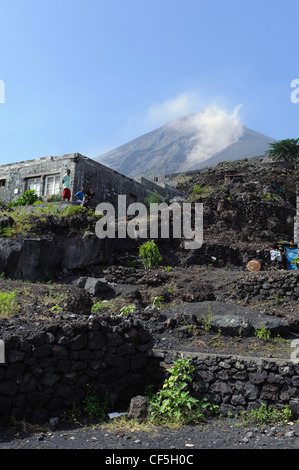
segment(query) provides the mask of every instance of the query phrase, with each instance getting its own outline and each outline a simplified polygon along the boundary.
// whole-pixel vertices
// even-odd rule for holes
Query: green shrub
[[[155,203],[160,204],[163,200],[163,199],[161,195],[156,192],[158,191],[153,191],[150,195],[145,198],[145,202],[148,207],[150,207],[150,204]]]
[[[11,315],[17,312],[19,307],[18,306],[16,298],[16,294],[13,290],[13,292],[0,292],[0,314],[3,315]]]
[[[8,204],[8,207],[13,207],[22,206],[31,205],[38,200],[38,196],[35,190],[28,190],[26,191],[25,191],[22,197]]]
[[[139,257],[142,261],[144,265],[145,269],[149,269],[156,268],[161,261],[162,261],[162,257],[159,252],[159,250],[155,242],[153,241],[154,240],[143,243],[139,248]]]
[[[271,332],[264,326],[266,325],[260,325],[255,331],[254,333],[256,337],[263,340],[264,341],[270,341],[271,337]]]
[[[199,186],[195,186],[193,189],[193,193],[198,195],[204,193],[205,193],[206,189],[207,188],[203,188]]]

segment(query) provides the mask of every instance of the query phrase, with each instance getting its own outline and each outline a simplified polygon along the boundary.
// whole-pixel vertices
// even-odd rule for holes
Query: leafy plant
[[[87,417],[90,420],[97,420],[101,422],[105,420],[107,414],[108,408],[108,392],[101,398],[99,397],[99,393],[95,390],[88,384],[87,387],[87,392],[85,398],[79,403],[75,402],[70,409],[65,411],[61,416],[62,421],[75,422],[83,416]]]
[[[102,400],[94,394],[91,394],[91,392],[88,392],[85,399],[84,398],[83,403],[84,407],[83,410],[87,415],[89,419],[93,420],[95,419],[99,421],[104,421],[106,417],[108,408],[108,394],[106,393],[103,400]]]
[[[162,261],[162,257],[159,252],[159,250],[156,244],[153,240],[143,243],[139,248],[139,257],[142,261],[144,265],[145,269],[149,269],[156,268],[161,261]]]
[[[222,332],[220,328],[219,327],[217,334],[214,336],[212,338],[210,342],[211,345],[215,347],[221,347],[223,344],[223,342],[221,342],[221,334]]]
[[[203,188],[199,186],[195,186],[193,189],[193,193],[198,195],[204,193],[206,190],[206,188]]]
[[[10,315],[15,313],[18,311],[19,307],[17,303],[16,296],[16,292],[12,291],[14,292],[0,292],[0,314],[5,315]]]
[[[76,403],[74,403],[70,409],[63,412],[61,416],[61,420],[65,422],[76,422],[77,420],[81,415],[81,407]]]
[[[262,403],[259,408],[250,411],[250,413],[246,412],[242,414],[242,419],[247,423],[253,423],[259,425],[273,424],[284,423],[288,421],[292,418],[292,413],[288,406],[281,409],[276,409],[271,407],[267,407],[266,403]]]
[[[150,195],[145,198],[145,202],[148,207],[150,207],[150,204],[160,204],[163,200],[162,196],[155,190]]]
[[[269,143],[270,149],[265,152],[267,155],[275,161],[286,161],[294,163],[294,168],[296,168],[296,165],[299,161],[299,138],[295,139],[284,139],[273,143]]]
[[[49,310],[54,311],[62,311],[62,307],[59,306],[59,305],[55,305]]]
[[[254,333],[256,337],[263,340],[264,341],[269,341],[271,338],[271,334],[270,330],[269,330],[264,326],[266,325],[260,325],[255,331]]]
[[[179,359],[173,363],[173,367],[168,370],[170,377],[164,381],[163,387],[157,393],[150,402],[150,410],[151,414],[150,421],[154,423],[165,424],[169,423],[178,424],[186,424],[198,419],[205,419],[204,415],[197,399],[191,396],[187,386],[192,382],[192,375],[195,367],[191,364],[191,359]]]
[[[22,197],[8,204],[8,207],[12,207],[21,206],[31,205],[38,200],[38,196],[35,190],[26,190],[22,196]]]
[[[168,265],[164,267],[164,271],[168,272],[172,270],[172,267]]]
[[[292,261],[292,265],[293,263],[294,265],[298,270],[299,268],[299,256],[295,257]]]
[[[162,306],[162,301],[164,300],[163,296],[154,296],[153,298],[152,296],[151,302],[152,300],[152,305],[153,307],[157,307],[159,310]]]
[[[124,315],[131,313],[132,313],[136,310],[136,306],[134,305],[129,305],[125,306],[120,309],[120,313],[119,313],[121,316]]]

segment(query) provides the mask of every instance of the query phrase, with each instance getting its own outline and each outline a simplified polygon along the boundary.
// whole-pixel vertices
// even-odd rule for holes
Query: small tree
[[[139,256],[141,259],[143,263],[145,268],[148,269],[154,268],[158,266],[162,259],[162,257],[159,252],[158,248],[156,244],[153,240],[152,240],[142,244],[139,248]]]
[[[276,161],[286,161],[293,162],[295,169],[298,162],[299,164],[299,138],[297,139],[286,139],[278,141],[273,143],[269,143],[270,149],[265,152],[269,157]]]

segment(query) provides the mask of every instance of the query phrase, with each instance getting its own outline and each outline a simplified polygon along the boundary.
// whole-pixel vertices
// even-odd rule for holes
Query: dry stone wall
[[[155,349],[151,335],[141,322],[135,319],[120,317],[107,317],[99,315],[92,315],[85,320],[71,319],[46,324],[38,331],[20,326],[11,331],[8,324],[3,337],[5,348],[5,363],[0,365],[0,426],[9,426],[12,417],[18,420],[24,419],[32,423],[43,424],[71,409],[73,405],[82,403],[91,385],[102,397],[108,394],[110,411],[127,410],[133,397],[143,394],[146,386],[153,385],[160,389],[167,374],[167,370],[178,357],[192,358],[195,367],[192,394],[199,399],[206,398],[212,403],[219,405],[220,412],[225,415],[257,407],[263,402],[270,406],[281,407],[289,404],[295,416],[299,414],[299,365],[293,360],[261,358],[162,350]]]
[[[270,359],[224,355],[177,352],[168,352],[156,350],[155,354],[160,357],[166,366],[180,357],[190,357],[195,368],[192,394],[199,399],[206,398],[212,403],[219,405],[219,412],[224,415],[234,414],[246,410],[250,410],[259,407],[262,402],[270,406],[278,408],[288,405],[293,412],[294,416],[298,416],[299,412],[299,364],[292,360]]]
[[[299,276],[298,271],[290,271],[288,272],[266,272],[250,273],[245,275],[240,279],[237,280],[232,291],[233,292],[232,297],[240,299],[248,299],[257,298],[260,300],[271,299],[282,300],[297,300],[299,297]]]
[[[103,398],[107,392],[110,407],[121,407],[127,405],[132,397],[143,392],[146,385],[159,380],[159,360],[147,355],[146,351],[151,347],[151,337],[138,321],[133,320],[92,315],[87,321],[67,321],[46,325],[39,331],[29,333],[27,328],[21,326],[11,334],[9,326],[2,336],[5,346],[5,364],[0,364],[0,425],[8,425],[12,416],[34,423],[45,423],[52,417],[58,417],[66,411],[72,408],[73,404],[81,402],[85,397],[89,386],[95,387]]]

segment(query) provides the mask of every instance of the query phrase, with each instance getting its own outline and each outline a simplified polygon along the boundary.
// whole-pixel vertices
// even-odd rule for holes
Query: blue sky
[[[291,81],[299,78],[298,43],[298,24],[299,2],[294,0],[39,0],[0,0],[0,84],[4,85],[2,100],[0,87],[0,164],[47,156],[78,152],[92,158],[117,147],[173,119],[190,112],[197,112],[215,105],[231,115],[238,108],[238,118],[242,124],[275,139],[298,138],[299,104],[291,102]]]

